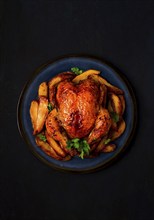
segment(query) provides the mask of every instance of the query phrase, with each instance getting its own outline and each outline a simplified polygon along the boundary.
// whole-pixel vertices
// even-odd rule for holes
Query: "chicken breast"
[[[87,79],[82,81],[78,84],[76,84],[70,81],[63,81],[58,85],[57,90],[56,98],[58,106],[58,118],[60,122],[62,127],[66,130],[67,134],[72,138],[80,138],[84,137],[89,134],[95,123],[96,118],[99,110],[99,107],[100,103],[99,103],[101,91],[100,93],[100,85],[97,83],[92,79]]]

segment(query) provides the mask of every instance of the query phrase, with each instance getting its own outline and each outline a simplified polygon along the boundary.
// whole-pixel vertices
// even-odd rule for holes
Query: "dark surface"
[[[154,165],[154,150],[153,137],[154,132],[153,119],[154,105],[153,101],[154,89],[154,1],[122,1],[118,0],[102,1],[84,1],[70,0],[60,1],[34,0],[20,1],[1,1],[0,8],[1,33],[0,44],[1,57],[0,82],[1,97],[0,114],[1,119],[0,146],[0,220],[13,219],[31,220],[35,219],[42,220],[59,220],[63,219],[72,220],[86,219],[91,220],[99,219],[108,220],[154,220],[154,177],[153,173]],[[19,134],[16,122],[16,107],[20,93],[25,83],[30,77],[35,68],[48,61],[67,54],[81,54],[79,53],[98,56],[110,62],[122,71],[133,86],[137,98],[139,119],[136,134],[128,149],[120,160],[104,170],[91,174],[76,174],[62,173],[51,169],[36,159],[31,153]]]
[[[136,103],[134,95],[130,86],[127,81],[124,81],[122,73],[117,72],[108,65],[100,60],[95,59],[90,57],[74,57],[66,56],[65,58],[59,59],[49,64],[49,63],[44,67],[37,69],[34,75],[26,85],[20,97],[19,102],[17,109],[17,121],[20,132],[30,148],[32,152],[35,156],[43,161],[53,168],[61,169],[65,171],[69,170],[82,173],[89,172],[99,169],[110,164],[117,159],[130,143],[134,134],[136,126]],[[101,71],[102,76],[108,79],[112,83],[122,89],[125,95],[125,101],[127,105],[124,116],[125,123],[127,124],[124,134],[118,139],[114,142],[117,146],[116,150],[109,154],[102,154],[95,158],[82,160],[79,158],[73,158],[69,161],[63,161],[56,160],[44,153],[36,144],[35,139],[33,133],[32,124],[29,116],[29,112],[30,104],[32,100],[36,100],[38,91],[38,86],[41,82],[45,81],[49,81],[54,75],[61,72],[70,70],[72,66],[77,66],[84,70],[92,68]]]

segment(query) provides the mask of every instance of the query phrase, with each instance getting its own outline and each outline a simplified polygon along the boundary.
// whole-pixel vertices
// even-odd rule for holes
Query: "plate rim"
[[[17,105],[17,125],[19,132],[21,136],[24,140],[33,155],[42,162],[48,166],[56,170],[64,172],[79,173],[90,173],[95,172],[99,170],[101,170],[111,165],[117,161],[125,151],[128,147],[134,136],[136,129],[138,120],[137,113],[137,103],[136,98],[134,94],[132,86],[128,80],[122,72],[116,67],[111,63],[102,58],[96,56],[90,55],[80,54],[76,55],[72,54],[71,55],[67,55],[55,58],[56,59],[49,60],[35,69],[32,73],[31,77],[29,77],[29,78],[23,87],[19,96],[18,102]],[[126,85],[132,99],[134,110],[133,112],[134,116],[133,124],[131,132],[126,142],[123,147],[103,164],[99,166],[99,164],[92,168],[87,168],[75,170],[75,169],[63,167],[58,166],[52,163],[52,164],[35,151],[32,145],[29,141],[27,136],[25,133],[21,118],[22,118],[21,115],[22,111],[21,106],[23,102],[22,100],[27,89],[31,83],[40,72],[50,65],[67,58],[81,58],[90,59],[96,62],[100,62],[103,65],[107,66],[116,73],[119,77]]]

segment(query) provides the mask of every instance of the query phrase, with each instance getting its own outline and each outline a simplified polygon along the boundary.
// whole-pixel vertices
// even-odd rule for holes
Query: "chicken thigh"
[[[65,129],[67,133],[70,138],[82,138],[87,136],[92,130],[93,132],[89,141],[92,142],[91,138],[95,139],[100,137],[104,134],[104,128],[108,133],[111,123],[110,117],[106,109],[107,118],[106,116],[100,125],[100,121],[99,123],[99,131],[96,136],[96,128],[94,133],[94,127],[98,127],[97,123],[100,119],[100,109],[102,114],[101,108],[103,100],[103,89],[100,84],[96,82],[92,79],[88,78],[89,79],[82,80],[78,85],[68,80],[63,81],[58,84],[57,89],[56,97],[58,113],[57,117],[60,122],[61,126]],[[97,119],[99,116],[99,120]],[[101,131],[101,127],[103,128]]]

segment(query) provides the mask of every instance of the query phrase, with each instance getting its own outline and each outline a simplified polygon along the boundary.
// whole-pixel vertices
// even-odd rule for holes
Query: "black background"
[[[86,219],[91,220],[97,219],[112,220],[154,220],[154,147],[153,141],[154,131],[153,121],[154,109],[153,97],[154,93],[154,1],[96,0],[83,1],[71,0],[55,1],[39,0],[11,1],[1,1],[0,7],[1,11],[1,33],[0,44],[1,57],[0,86],[1,94],[0,115],[1,121],[0,144],[0,220],[11,219],[31,220],[35,219],[42,220],[59,220],[63,219],[72,220]],[[75,174],[58,172],[48,167],[34,157],[29,150],[26,144],[19,134],[16,121],[16,111],[19,95],[25,83],[31,76],[35,68],[48,61],[68,54],[82,54],[93,55],[105,59],[120,69],[131,83],[135,93],[138,105],[138,124],[136,134],[128,149],[120,160],[104,170],[90,174]]]

